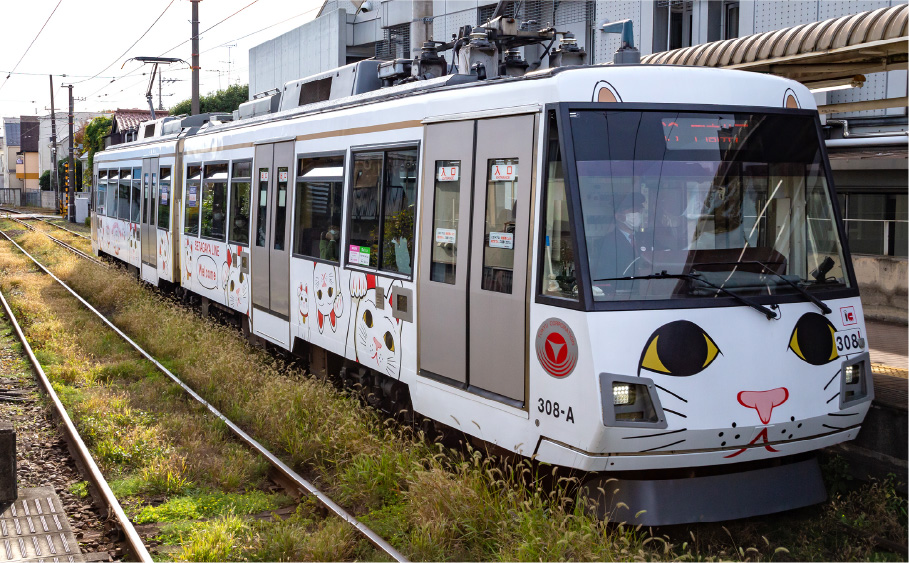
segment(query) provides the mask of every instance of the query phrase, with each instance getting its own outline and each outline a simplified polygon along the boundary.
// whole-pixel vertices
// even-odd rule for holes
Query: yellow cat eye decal
[[[386,348],[391,352],[395,352],[394,342],[393,338],[390,332],[385,332],[384,336],[384,340]]]
[[[835,360],[839,357],[836,347],[835,336],[836,329],[826,317],[816,313],[807,313],[798,320],[790,338],[789,347],[799,358],[810,364],[820,366]]]
[[[707,368],[721,353],[717,345],[701,327],[689,321],[674,321],[659,328],[652,334],[643,350],[638,371],[645,369],[653,372],[682,377],[691,376]]]

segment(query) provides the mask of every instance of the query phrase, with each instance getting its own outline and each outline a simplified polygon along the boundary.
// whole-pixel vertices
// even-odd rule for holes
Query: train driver
[[[637,248],[645,249],[639,244],[643,239],[642,228],[644,224],[644,196],[639,193],[630,193],[619,197],[614,210],[615,229],[606,234],[601,244],[596,262],[590,266],[595,280],[607,280],[635,275],[636,269],[632,266],[641,259],[641,254]]]

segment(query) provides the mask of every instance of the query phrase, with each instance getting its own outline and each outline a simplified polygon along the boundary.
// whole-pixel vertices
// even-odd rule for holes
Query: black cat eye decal
[[[669,323],[657,329],[649,338],[644,348],[639,364],[638,374],[641,369],[674,376],[685,377],[699,373],[711,364],[721,352],[716,344],[701,327],[689,321],[681,320]]]
[[[817,366],[826,364],[838,358],[838,353],[836,348],[835,335],[836,329],[827,318],[817,313],[806,313],[797,322],[790,339],[789,348],[800,358],[810,364]]]

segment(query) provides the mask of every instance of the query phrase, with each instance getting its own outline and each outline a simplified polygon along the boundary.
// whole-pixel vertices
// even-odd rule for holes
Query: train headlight
[[[666,428],[666,423],[653,382],[649,379],[644,377],[633,377],[602,373],[600,377],[601,397],[603,412],[603,423],[607,426],[645,426],[657,428]]]
[[[841,368],[842,372],[840,394],[840,409],[846,408],[856,403],[873,399],[873,382],[870,376],[870,355],[865,352],[843,362]]]
[[[635,403],[635,397],[636,393],[635,386],[627,383],[613,383],[612,392],[613,390],[613,395],[614,405],[627,405]]]

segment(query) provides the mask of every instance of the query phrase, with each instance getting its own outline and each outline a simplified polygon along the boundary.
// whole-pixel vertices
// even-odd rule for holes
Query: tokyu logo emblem
[[[578,348],[576,339],[570,327],[564,322],[556,318],[549,318],[541,324],[536,336],[536,353],[539,361],[544,370],[553,377],[560,378],[567,377],[574,369],[577,363],[578,355]]]

